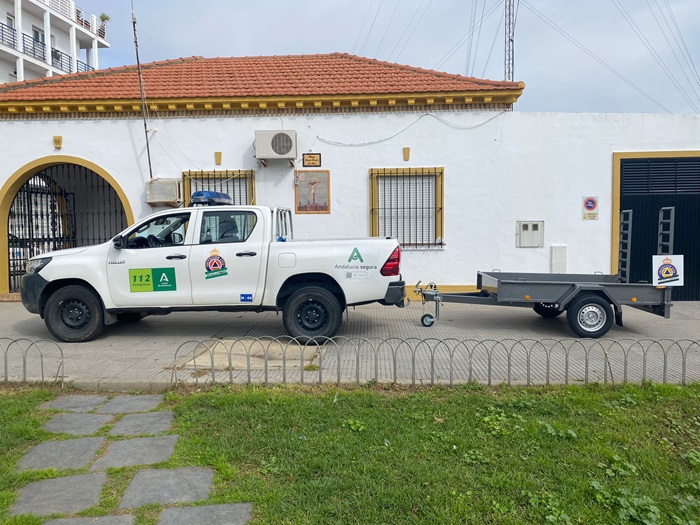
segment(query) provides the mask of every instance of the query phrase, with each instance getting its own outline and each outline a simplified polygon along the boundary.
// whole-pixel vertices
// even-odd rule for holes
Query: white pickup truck
[[[55,251],[31,258],[21,282],[21,299],[28,311],[41,315],[48,329],[57,339],[68,342],[89,341],[98,336],[106,325],[121,321],[136,321],[147,315],[184,311],[214,310],[219,311],[283,311],[283,324],[288,334],[303,341],[334,336],[340,328],[343,310],[349,306],[377,302],[388,305],[404,306],[405,288],[400,273],[401,246],[393,239],[294,240],[290,210],[260,206],[221,206],[188,207],[155,213],[125,230],[110,241],[99,245]]]

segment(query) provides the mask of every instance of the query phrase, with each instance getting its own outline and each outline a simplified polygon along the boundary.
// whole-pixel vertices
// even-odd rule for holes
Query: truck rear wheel
[[[104,317],[101,302],[92,290],[82,285],[70,285],[59,289],[50,296],[45,304],[44,315],[45,323],[48,329],[57,339],[67,342],[83,342],[92,340],[100,334],[104,327]]]
[[[608,301],[597,295],[585,295],[576,299],[569,305],[567,313],[567,320],[570,327],[579,337],[590,338],[597,338],[602,336],[609,331],[613,322],[613,314],[612,309]]]
[[[342,317],[341,307],[336,297],[323,287],[309,286],[300,289],[293,293],[284,306],[283,315],[283,321],[286,331],[293,337],[304,343],[314,338],[329,338],[334,336],[340,328]]]
[[[554,303],[536,303],[533,307],[534,311],[541,316],[545,318],[556,318],[564,312],[559,310],[558,310]]]

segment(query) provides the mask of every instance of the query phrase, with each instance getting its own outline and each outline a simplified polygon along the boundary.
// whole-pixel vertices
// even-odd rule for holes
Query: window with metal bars
[[[443,248],[443,204],[444,200],[443,185],[444,168],[438,167],[424,168],[375,168],[370,170],[370,232],[372,236],[396,238],[404,248]]]
[[[190,171],[183,172],[183,186],[185,206],[189,206],[192,193],[199,191],[215,191],[224,193],[230,196],[233,200],[233,204],[241,205],[250,204],[255,204],[255,172],[252,170]]]

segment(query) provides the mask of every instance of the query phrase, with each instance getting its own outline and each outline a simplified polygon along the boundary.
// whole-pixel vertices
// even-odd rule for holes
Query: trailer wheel
[[[425,327],[430,327],[434,325],[435,319],[432,315],[428,314],[426,314],[421,317],[421,324]]]
[[[104,317],[101,302],[93,291],[83,285],[69,285],[55,291],[47,300],[44,312],[45,323],[49,331],[58,339],[65,342],[83,342],[92,340],[100,334],[104,327]]]
[[[613,314],[612,309],[608,301],[599,296],[587,294],[576,299],[569,305],[567,313],[567,320],[570,327],[579,337],[592,338],[597,338],[602,336],[608,332],[612,325],[613,321]]]
[[[536,303],[533,307],[534,311],[541,316],[545,318],[556,318],[564,312],[557,309],[554,303]]]
[[[286,303],[283,310],[283,323],[287,332],[301,342],[305,343],[314,338],[320,339],[333,337],[339,329],[342,321],[341,307],[336,297],[330,292],[324,288],[315,286],[309,286],[300,289],[293,293]]]

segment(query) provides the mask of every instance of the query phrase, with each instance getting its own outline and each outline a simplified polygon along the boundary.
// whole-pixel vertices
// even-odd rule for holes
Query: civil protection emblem
[[[228,275],[225,261],[218,250],[215,249],[210,252],[210,256],[205,260],[205,279],[209,279]]]
[[[662,261],[662,265],[658,269],[658,280],[659,284],[663,284],[680,280],[677,268],[672,264],[672,260],[670,258],[666,258]]]

